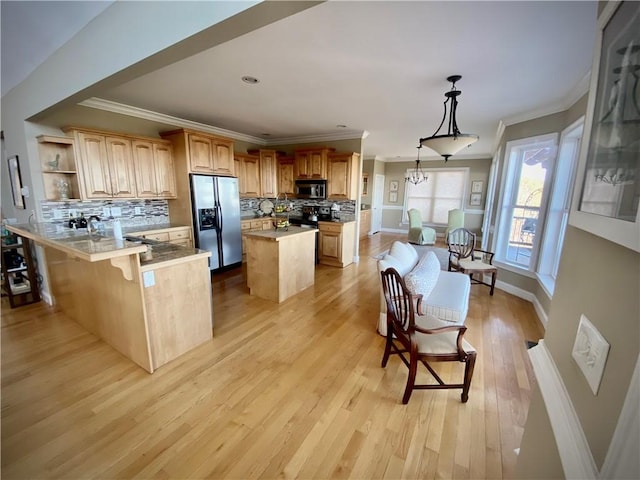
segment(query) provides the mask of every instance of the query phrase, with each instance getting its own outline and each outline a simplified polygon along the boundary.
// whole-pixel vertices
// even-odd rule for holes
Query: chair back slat
[[[415,315],[412,296],[407,289],[401,276],[394,268],[389,268],[381,273],[384,294],[387,306],[387,311],[394,323],[395,329],[407,334],[412,331],[414,327]]]
[[[449,252],[455,254],[460,259],[466,258],[472,255],[475,245],[476,235],[472,232],[463,228],[459,228],[450,232],[448,238],[448,244]]]

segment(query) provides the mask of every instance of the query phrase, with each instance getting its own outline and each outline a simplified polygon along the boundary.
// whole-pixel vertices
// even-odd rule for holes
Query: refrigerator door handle
[[[216,208],[216,214],[218,231],[222,233],[223,228],[223,224],[222,211],[221,207],[219,203],[217,203]]]

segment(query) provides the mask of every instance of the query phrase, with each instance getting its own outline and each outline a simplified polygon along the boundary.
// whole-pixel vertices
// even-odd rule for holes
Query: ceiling
[[[500,121],[509,124],[566,109],[586,91],[596,30],[597,2],[559,1],[508,2],[362,1],[329,1],[96,95],[100,98],[253,136],[271,145],[294,142],[294,138],[368,133],[364,145],[365,158],[414,160],[419,138],[433,134],[442,119],[444,94],[450,87],[445,78],[452,74],[462,74],[457,121],[462,132],[479,134],[481,140],[451,159],[491,157]],[[23,4],[65,4],[65,26],[73,17],[75,24],[57,35],[67,35],[102,11],[104,4],[90,8],[95,2],[9,2]],[[5,83],[5,0],[2,4],[2,79]],[[251,86],[240,79],[247,74],[261,81]],[[436,153],[422,149],[422,159],[437,158]],[[49,27],[62,20],[52,17]]]

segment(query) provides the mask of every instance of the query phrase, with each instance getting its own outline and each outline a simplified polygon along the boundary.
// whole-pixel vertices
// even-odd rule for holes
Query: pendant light
[[[428,178],[428,174],[425,174],[420,165],[420,161],[419,157],[421,145],[417,147],[418,151],[418,155],[416,161],[416,165],[414,170],[409,171],[405,177],[405,181],[412,183],[416,185],[424,181],[426,182]]]
[[[455,89],[455,83],[462,78],[459,74],[447,77],[447,81],[451,82],[452,86],[451,90],[445,93],[444,112],[443,118],[441,123],[436,131],[432,136],[420,139],[420,144],[433,150],[443,157],[447,161],[449,157],[472,144],[479,139],[478,135],[461,133],[458,127],[456,119],[456,112],[458,103],[457,98],[462,92]],[[444,124],[447,116],[447,103],[449,103],[449,117],[447,135],[437,135]]]

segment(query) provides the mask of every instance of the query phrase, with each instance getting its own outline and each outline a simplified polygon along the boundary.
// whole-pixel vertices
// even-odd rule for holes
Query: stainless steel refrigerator
[[[195,244],[197,248],[211,251],[212,255],[209,260],[210,270],[218,270],[228,267],[242,264],[242,248],[238,178],[191,174],[191,186],[194,223],[194,232]]]

